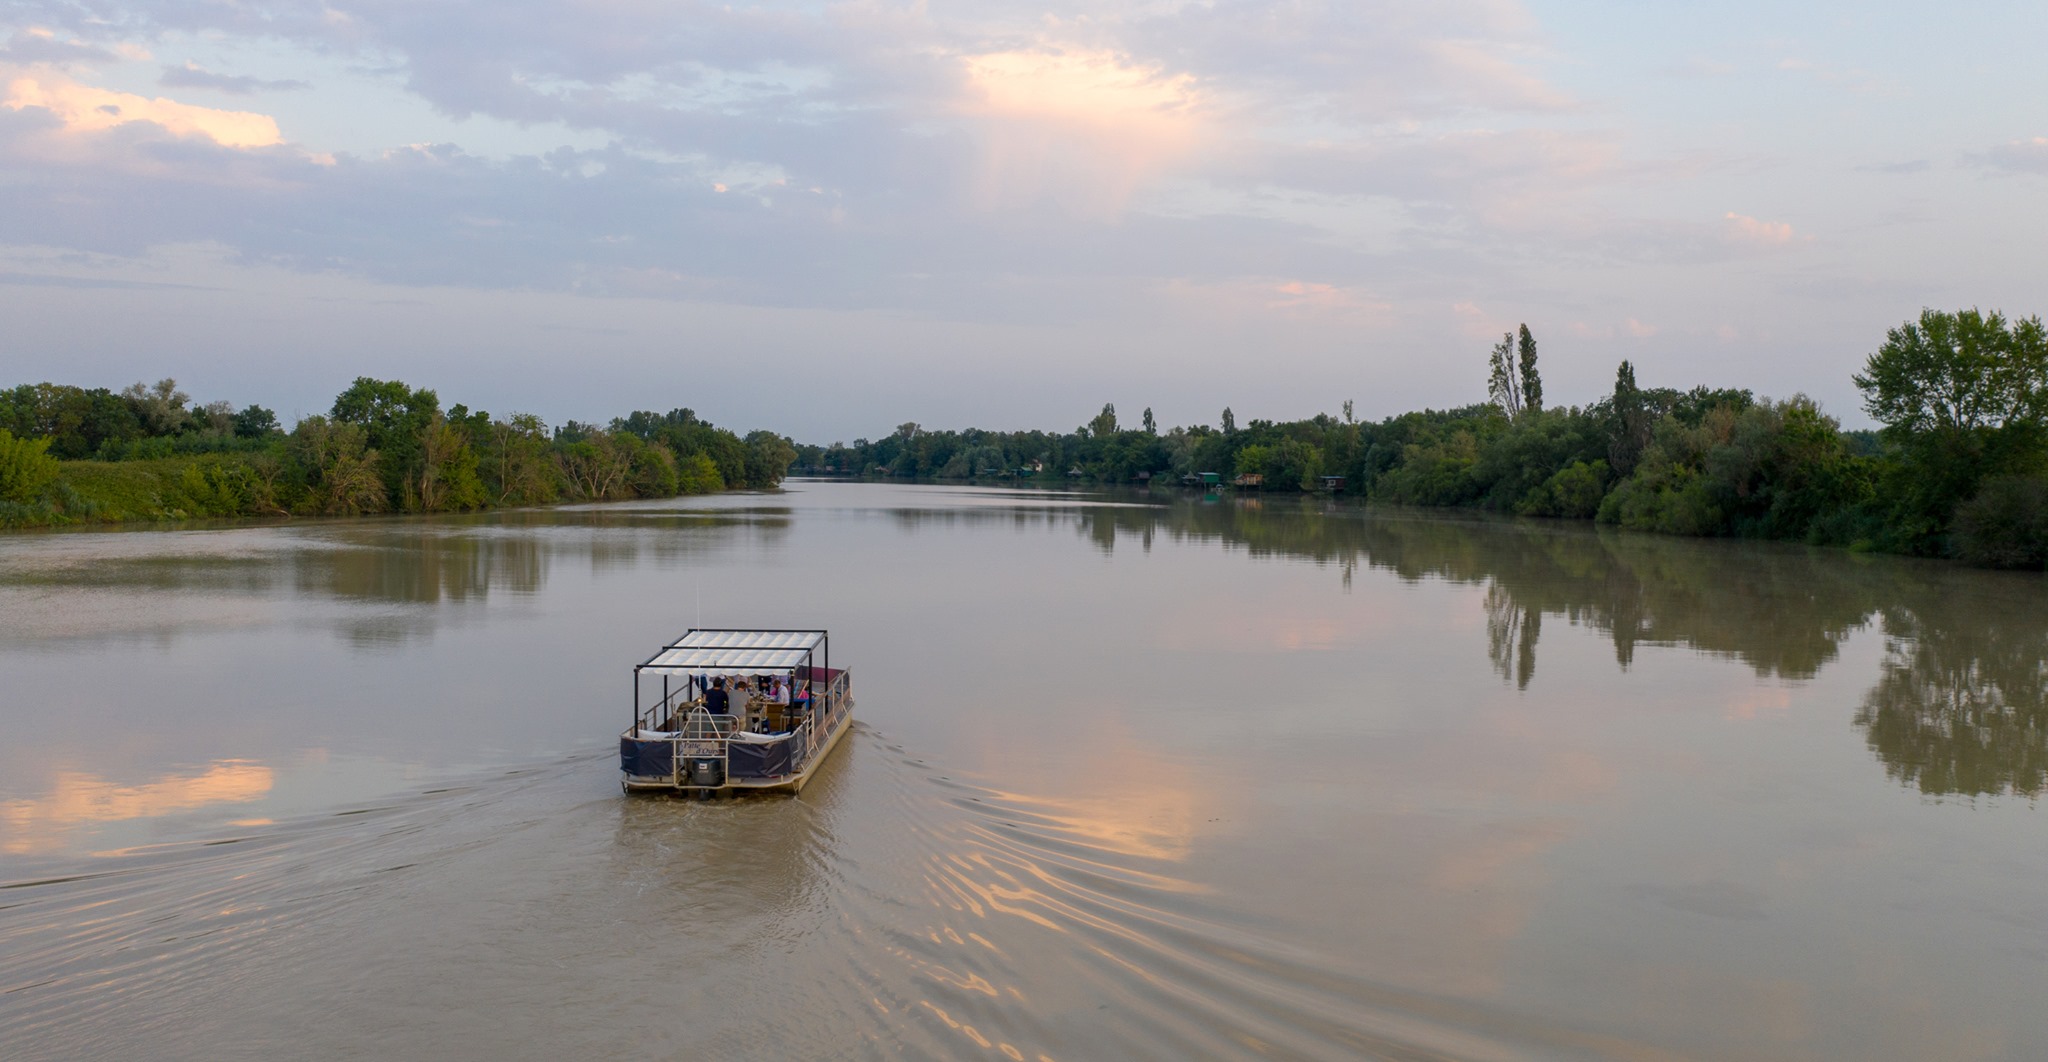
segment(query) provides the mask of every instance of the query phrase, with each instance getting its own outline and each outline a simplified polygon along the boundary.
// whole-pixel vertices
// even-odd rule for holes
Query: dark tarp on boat
[[[770,743],[750,743],[732,740],[727,746],[728,758],[727,773],[731,778],[769,778],[793,774],[793,752],[796,742],[786,739]]]
[[[622,737],[620,743],[621,767],[626,775],[636,777],[666,777],[675,774],[674,752],[676,743],[666,740],[638,740],[628,737]]]

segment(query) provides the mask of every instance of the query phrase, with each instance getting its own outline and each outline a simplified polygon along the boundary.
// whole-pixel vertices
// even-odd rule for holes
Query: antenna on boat
[[[695,596],[696,614],[694,627],[701,628],[701,575],[699,575],[696,581],[695,590]]]

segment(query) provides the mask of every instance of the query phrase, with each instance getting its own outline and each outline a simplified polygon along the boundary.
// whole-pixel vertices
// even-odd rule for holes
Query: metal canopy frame
[[[670,675],[683,674],[694,684],[696,675],[708,672],[728,674],[795,674],[800,667],[805,673],[807,688],[821,671],[829,678],[829,633],[823,629],[693,628],[633,669],[633,727],[640,726],[640,680],[642,671],[652,671],[663,675],[663,706],[673,697],[669,687]]]

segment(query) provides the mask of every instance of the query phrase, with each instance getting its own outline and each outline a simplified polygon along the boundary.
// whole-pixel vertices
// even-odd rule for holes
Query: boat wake
[[[1473,1003],[1375,982],[1337,959],[1292,945],[1190,869],[1187,835],[1167,811],[1125,816],[1056,796],[1007,791],[950,775],[862,724],[801,796],[704,801],[620,795],[611,753],[595,752],[367,806],[195,842],[6,868],[0,879],[0,1038],[10,1060],[135,1056],[163,1059],[310,1057],[592,1057],[1158,1059],[1209,1057],[1440,1059],[1656,1057],[1656,1053],[1555,1029]]]
[[[854,971],[890,1034],[880,1053],[962,1058],[970,1046],[1013,1059],[1255,1057],[1401,1060],[1656,1057],[1641,1047],[1561,1030],[1471,1003],[1373,983],[1334,959],[1287,946],[1231,913],[1205,884],[1176,875],[1175,840],[1125,825],[1106,826],[1092,808],[1053,797],[1001,791],[947,776],[870,732],[866,744],[895,758],[894,881],[847,873],[849,929],[879,938]]]

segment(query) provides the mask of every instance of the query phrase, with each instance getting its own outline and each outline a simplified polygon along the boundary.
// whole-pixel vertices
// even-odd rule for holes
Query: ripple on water
[[[136,849],[0,884],[0,1038],[14,1058],[431,1055],[504,1058],[633,1057],[1382,1058],[1654,1057],[1651,1053],[1357,977],[1339,958],[1313,954],[1264,936],[1187,875],[1175,831],[1122,820],[1062,795],[999,791],[946,775],[864,727],[799,798],[705,801],[619,798],[610,757],[596,754],[453,784],[377,806],[276,824],[203,843]]]

